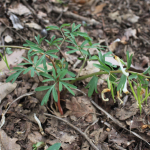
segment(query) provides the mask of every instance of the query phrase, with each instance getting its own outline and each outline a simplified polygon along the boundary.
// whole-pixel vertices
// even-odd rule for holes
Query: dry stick
[[[85,21],[90,24],[93,25],[98,24],[102,24],[94,19],[91,19],[81,16],[77,14],[75,14],[69,11],[65,11],[65,13],[64,11],[62,15],[64,15],[64,16],[79,20],[84,21]],[[56,13],[57,13],[61,14],[63,10],[62,8],[54,7],[53,7],[52,11]]]
[[[5,115],[13,103],[17,101],[26,96],[29,96],[34,94],[36,92],[34,91],[32,92],[30,92],[22,95],[16,99],[12,102],[4,113],[4,115]]]
[[[149,143],[142,137],[136,133],[132,131],[129,130],[122,125],[118,120],[113,117],[102,108],[95,103],[92,99],[90,99],[91,103],[98,109],[104,113],[105,113],[105,116],[106,114],[108,118],[109,118],[120,127],[131,133],[137,137],[144,141],[149,145],[150,145],[150,143]]]
[[[84,137],[95,150],[99,150],[91,140],[88,136],[79,129],[67,121],[61,118],[50,114],[44,113],[44,115],[54,118],[55,118],[64,122],[78,132]]]

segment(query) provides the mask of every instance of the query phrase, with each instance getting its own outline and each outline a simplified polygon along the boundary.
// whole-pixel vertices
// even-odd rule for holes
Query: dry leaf
[[[106,3],[103,3],[95,7],[95,9],[93,13],[91,14],[96,14],[102,12],[104,7],[106,6]]]
[[[15,28],[17,30],[23,29],[23,27],[20,23],[19,19],[16,15],[12,14],[10,14],[10,17],[9,17],[12,22],[13,26],[13,28]]]
[[[21,16],[22,15],[27,15],[31,14],[31,12],[27,7],[20,3],[14,6],[16,7],[13,8],[9,8],[9,11],[13,13]]]
[[[135,37],[133,38],[137,39],[137,35],[136,37],[137,32],[136,29],[128,28],[129,29],[125,29],[125,31],[124,35],[126,36],[126,40],[129,40],[130,37]]]
[[[92,105],[89,99],[90,98],[84,97],[86,96],[82,96],[77,98],[73,97],[72,98],[70,102],[70,100],[66,100],[66,108],[70,110],[71,111],[71,115],[72,115],[78,118],[79,117],[81,117],[86,116],[87,120],[85,119],[87,122],[92,122],[96,120],[96,117],[94,113],[95,113],[95,109]],[[93,114],[90,114],[91,112]],[[90,115],[90,118],[89,116]]]
[[[136,14],[131,13],[127,13],[129,14],[125,14],[121,16],[123,19],[128,21],[132,23],[134,23],[138,22],[138,21],[140,17],[135,15]]]
[[[0,146],[1,150],[20,150],[21,149],[20,145],[16,144],[16,141],[19,139],[15,138],[12,138],[8,137],[6,133],[5,134],[4,130],[0,130],[0,142],[1,148]]]
[[[42,28],[42,27],[34,22],[30,22],[32,23],[28,23],[24,24],[31,28],[38,29],[36,30],[41,30]]]
[[[25,51],[23,48],[22,50],[18,50],[14,51],[11,55],[7,55],[6,53],[6,56],[9,66],[12,65],[10,66],[14,66],[22,62],[23,60],[22,55],[23,55]],[[0,70],[3,71],[5,69],[7,69],[7,67],[4,61],[2,59],[0,62]]]
[[[6,38],[4,39],[6,43],[11,43],[13,40],[11,36],[8,35],[4,37]]]
[[[9,82],[7,83],[1,83],[0,81],[0,90],[1,88],[0,93],[0,104],[2,100],[10,93],[16,88],[17,84],[18,83],[13,83],[13,84]]]
[[[119,11],[115,11],[117,12],[109,13],[109,17],[113,20],[117,20],[118,23],[121,23],[122,20],[120,15]]]

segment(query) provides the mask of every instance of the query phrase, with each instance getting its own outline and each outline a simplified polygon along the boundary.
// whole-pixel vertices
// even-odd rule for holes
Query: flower
[[[129,91],[127,89],[127,78],[123,88],[123,91],[125,94],[129,94]]]
[[[101,96],[104,101],[109,101],[109,99],[107,97],[105,100],[104,95],[104,93],[109,92],[110,92],[110,89],[107,88],[105,89],[101,92]]]
[[[129,73],[125,71],[126,69],[127,68],[123,68],[122,64],[119,57],[115,55],[115,58],[117,62],[118,62],[123,74],[128,77],[129,75]]]

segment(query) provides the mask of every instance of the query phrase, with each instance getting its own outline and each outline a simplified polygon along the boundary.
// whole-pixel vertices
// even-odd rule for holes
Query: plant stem
[[[87,55],[86,55],[83,63],[76,77],[77,78],[78,78],[86,62]]]
[[[58,81],[57,85],[58,83],[58,93],[57,91],[58,96],[58,100],[57,104],[59,111],[61,114],[62,116],[63,114],[63,110],[60,103],[60,94],[59,85],[59,81]],[[59,77],[58,79],[59,80]]]
[[[60,95],[59,86],[59,82],[58,83],[58,102],[57,103],[59,111],[61,114],[62,115],[63,115],[63,111],[60,104]],[[0,48],[3,47],[16,48],[21,49],[30,50],[30,48],[23,47],[17,46],[10,46],[4,45],[6,46],[0,46]],[[57,75],[57,70],[54,62],[49,55],[46,55],[47,59],[48,57],[50,61],[51,61]],[[43,54],[45,53],[40,53]],[[33,51],[35,51],[34,49]],[[59,80],[59,78],[57,79]]]

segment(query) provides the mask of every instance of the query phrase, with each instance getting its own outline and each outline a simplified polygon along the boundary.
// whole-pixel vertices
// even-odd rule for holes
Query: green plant
[[[47,149],[48,150],[59,150],[61,146],[61,143],[56,143],[54,144]]]
[[[77,81],[82,80],[87,78],[92,77],[86,88],[89,88],[88,92],[88,96],[91,97],[94,91],[97,93],[97,82],[99,78],[99,75],[104,74],[109,74],[107,81],[109,87],[101,92],[102,100],[106,101],[110,100],[104,98],[106,92],[110,91],[115,103],[115,94],[120,101],[122,103],[120,96],[122,93],[129,94],[129,92],[127,89],[127,83],[128,81],[130,86],[133,94],[139,105],[140,111],[141,113],[142,103],[146,101],[149,95],[148,93],[148,81],[147,81],[150,76],[145,76],[150,73],[150,66],[146,71],[142,73],[134,72],[130,70],[132,56],[133,55],[129,56],[129,52],[127,52],[127,64],[117,56],[114,56],[112,52],[108,52],[103,55],[101,51],[105,48],[98,43],[92,43],[92,39],[86,33],[80,32],[80,24],[76,26],[74,22],[72,25],[68,24],[64,24],[59,27],[55,26],[51,26],[47,27],[47,30],[58,30],[62,34],[62,38],[57,38],[54,35],[49,41],[44,38],[40,38],[40,36],[35,37],[37,43],[34,43],[28,40],[26,42],[28,43],[23,45],[25,47],[9,46],[0,46],[0,47],[21,48],[28,50],[27,58],[23,59],[27,62],[25,63],[18,64],[18,66],[13,68],[15,73],[8,77],[6,81],[8,82],[12,80],[12,84],[16,80],[21,73],[25,74],[31,70],[31,77],[33,77],[35,73],[39,76],[43,76],[44,78],[43,82],[52,81],[53,84],[49,86],[42,86],[35,89],[35,91],[41,91],[48,90],[44,97],[41,103],[42,105],[46,104],[48,100],[51,93],[52,93],[54,99],[58,106],[59,111],[63,116],[63,110],[60,104],[60,93],[63,89],[63,88],[67,89],[70,93],[74,95],[72,88],[78,88],[72,84]],[[64,43],[67,44],[67,48],[69,49],[68,54],[74,53],[77,51],[81,52],[81,57],[77,59],[83,60],[83,63],[77,75],[72,72],[68,70],[68,64],[64,58],[58,60],[57,52],[61,52],[61,48]],[[100,64],[92,64],[101,70],[101,71],[80,77],[79,77],[81,72],[84,67],[86,62],[93,60],[97,60]],[[116,66],[111,63],[106,61],[105,57],[114,57],[117,61],[120,67],[117,71]],[[44,39],[49,45],[51,47],[55,47],[54,49],[46,50],[42,48],[41,44]],[[98,55],[91,56],[89,50],[91,48],[96,48],[98,51]],[[83,40],[81,45],[77,45],[76,39],[79,35]],[[132,83],[134,83],[137,87],[137,92],[135,92],[133,88]],[[121,79],[117,78],[117,73],[122,73]],[[143,92],[141,95],[141,91],[146,90],[144,99],[143,97]],[[52,69],[48,70],[47,65],[52,66]],[[51,62],[45,62],[47,57]],[[24,67],[19,67],[20,66],[26,66],[30,66],[28,68]],[[39,67],[42,63],[43,67]],[[67,73],[70,77],[66,77]]]
[[[35,144],[33,144],[33,150],[37,150],[39,147],[43,147],[44,146],[44,142],[38,142]]]

